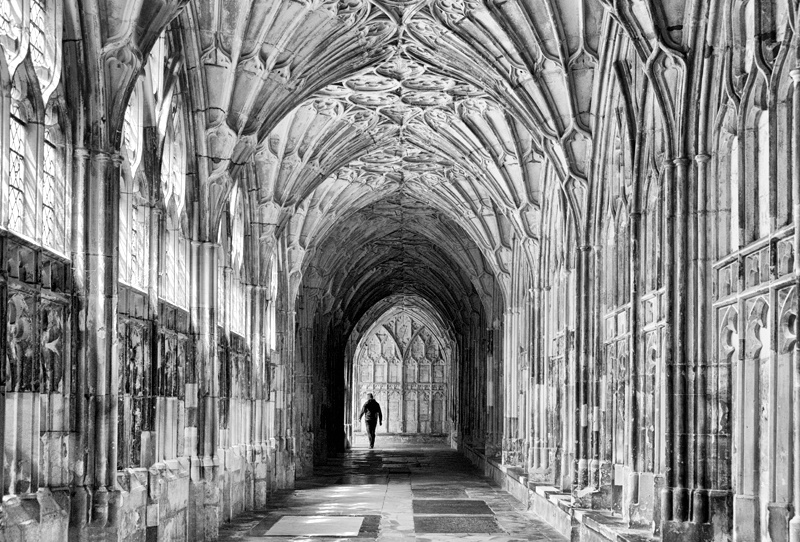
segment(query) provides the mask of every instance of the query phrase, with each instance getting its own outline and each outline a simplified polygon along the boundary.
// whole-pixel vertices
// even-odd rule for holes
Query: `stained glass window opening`
[[[63,250],[62,243],[58,241],[58,235],[62,227],[62,221],[57,219],[56,198],[56,170],[57,152],[55,147],[51,142],[46,140],[44,147],[44,155],[43,174],[41,180],[42,208],[42,243],[47,247],[60,252]]]
[[[163,300],[177,307],[188,309],[187,285],[188,281],[186,262],[189,256],[188,251],[188,242],[182,234],[179,223],[171,216],[165,221],[162,244],[163,248],[162,263],[160,278],[160,295]]]
[[[24,230],[25,190],[25,157],[26,135],[26,125],[21,119],[12,114],[10,118],[10,158],[8,214],[8,229],[20,234],[25,234]]]
[[[45,33],[45,20],[46,6],[43,0],[31,0],[30,9],[30,51],[32,63],[37,66],[43,66],[46,64],[45,59],[46,42]]]
[[[10,2],[4,1],[0,3],[0,31],[3,35],[7,35],[11,34],[12,26],[12,18]]]
[[[276,309],[278,286],[278,268],[277,264],[278,260],[274,251],[270,261],[270,282],[269,287],[270,297],[268,302],[267,319],[267,350],[274,350],[277,344],[276,317]]]

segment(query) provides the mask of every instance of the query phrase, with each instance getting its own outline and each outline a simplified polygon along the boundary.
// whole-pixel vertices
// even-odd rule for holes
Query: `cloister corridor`
[[[0,313],[6,324],[0,336],[0,542],[211,542],[219,540],[568,540],[572,542],[800,542],[800,0],[0,0]]]
[[[338,542],[368,540],[383,542],[417,541],[424,542],[467,540],[500,542],[521,541],[559,542],[568,540],[529,510],[512,495],[493,484],[460,454],[440,444],[392,444],[382,447],[378,439],[376,449],[355,448],[330,460],[310,478],[296,484],[295,488],[275,495],[264,511],[246,513],[221,529],[220,540],[224,542],[327,540]],[[315,533],[314,538],[297,533]],[[319,539],[321,533],[329,536]]]

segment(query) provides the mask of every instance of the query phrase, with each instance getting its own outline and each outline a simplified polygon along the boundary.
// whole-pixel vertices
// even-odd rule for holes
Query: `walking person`
[[[368,393],[368,400],[364,403],[359,416],[359,422],[363,416],[366,422],[368,435],[369,439],[370,449],[374,448],[376,425],[378,423],[382,424],[382,413],[379,403],[374,398],[372,393]]]

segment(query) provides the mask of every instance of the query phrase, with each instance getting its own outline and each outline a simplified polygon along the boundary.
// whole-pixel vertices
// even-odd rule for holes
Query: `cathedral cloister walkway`
[[[566,540],[509,494],[485,477],[460,454],[442,445],[414,445],[392,444],[390,448],[382,448],[377,441],[375,450],[356,448],[329,460],[327,464],[316,468],[313,477],[297,482],[294,489],[276,492],[265,510],[246,513],[220,529],[220,541],[298,541],[305,540],[334,541],[366,540],[391,541],[433,541],[466,540],[506,542],[526,540],[547,542]]]

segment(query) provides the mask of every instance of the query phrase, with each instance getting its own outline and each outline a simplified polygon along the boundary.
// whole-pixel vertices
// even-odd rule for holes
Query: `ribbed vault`
[[[315,35],[370,29],[374,47],[341,59],[287,56],[287,73],[305,69],[305,63],[320,59],[313,77],[295,79],[302,86],[283,96],[251,78],[246,87],[265,100],[281,100],[282,116],[258,113],[263,107],[276,112],[276,105],[239,100],[223,125],[238,135],[228,165],[222,170],[233,179],[244,169],[251,206],[251,225],[260,240],[285,239],[290,277],[290,298],[297,294],[300,363],[309,380],[309,405],[300,416],[301,433],[318,441],[306,447],[321,456],[342,443],[337,425],[342,423],[348,385],[346,343],[357,322],[396,295],[425,300],[448,325],[465,352],[479,344],[491,345],[514,287],[511,280],[513,268],[533,269],[541,239],[542,193],[560,193],[575,215],[580,214],[590,149],[591,119],[589,114],[593,73],[597,60],[602,6],[594,2],[549,2],[372,1],[354,0],[320,5],[325,13],[306,17],[330,17]],[[321,425],[314,418],[327,412]],[[334,50],[330,36],[326,55]],[[271,253],[269,241],[260,248]]]

